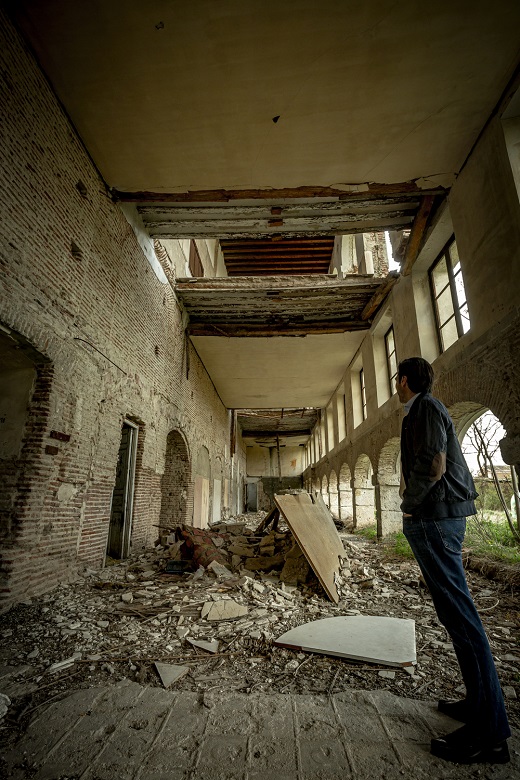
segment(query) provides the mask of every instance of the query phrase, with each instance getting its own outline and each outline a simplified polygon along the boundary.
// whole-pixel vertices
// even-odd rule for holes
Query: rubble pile
[[[279,530],[277,526],[271,530],[260,534],[251,524],[251,517],[248,525],[239,521],[221,523],[210,530],[181,526],[172,534],[161,537],[161,544],[157,549],[164,546],[166,559],[180,561],[187,558],[197,566],[207,567],[213,564],[213,572],[219,572],[217,564],[228,567],[226,574],[243,569],[247,572],[274,572],[282,583],[301,584],[315,579],[303,552],[289,529]],[[166,571],[176,568],[167,564]],[[255,513],[256,517],[266,513]]]
[[[19,605],[0,617],[0,693],[11,701],[7,713],[0,722],[0,731],[17,728],[36,707],[75,688],[114,683],[125,677],[147,685],[163,685],[157,664],[180,663],[189,668],[176,678],[175,689],[205,692],[212,689],[249,691],[311,693],[352,688],[385,688],[398,694],[419,698],[458,698],[462,687],[453,648],[437,618],[430,598],[414,561],[389,558],[382,546],[342,533],[345,554],[337,584],[340,600],[336,606],[326,595],[284,526],[257,535],[258,515],[237,518],[201,535],[188,528],[188,539],[200,538],[190,549],[185,537],[164,539],[155,549],[100,570],[88,570],[76,581]],[[391,670],[360,662],[296,652],[272,646],[273,640],[293,627],[326,617],[363,614],[415,619],[418,666]],[[469,583],[487,629],[514,725],[520,725],[520,713],[516,697],[520,681],[520,655],[517,635],[520,619],[516,598],[503,586],[471,573]],[[192,571],[170,573],[171,562],[188,561]]]

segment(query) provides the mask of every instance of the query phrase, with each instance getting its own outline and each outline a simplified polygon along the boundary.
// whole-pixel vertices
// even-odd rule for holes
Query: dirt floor
[[[153,663],[162,662],[185,665],[190,670],[172,687],[197,692],[202,696],[211,691],[326,693],[358,689],[385,689],[402,696],[432,701],[442,698],[461,698],[464,692],[453,649],[442,626],[438,622],[427,589],[420,583],[418,566],[411,560],[392,557],[385,546],[342,532],[346,555],[340,585],[341,599],[338,606],[329,601],[315,577],[298,587],[280,583],[276,572],[262,573],[243,570],[218,577],[204,569],[180,575],[164,573],[167,550],[160,548],[98,571],[87,570],[81,578],[22,604],[0,616],[0,692],[10,698],[7,714],[0,721],[0,737],[10,743],[20,736],[33,714],[40,708],[78,688],[114,684],[124,677],[150,686],[163,686]],[[290,628],[325,617],[360,614],[413,618],[416,623],[417,667],[400,669],[282,649],[273,646],[273,640]],[[511,586],[468,571],[468,581],[490,639],[506,699],[512,725],[520,728],[520,651],[518,640],[520,617],[518,598]],[[204,617],[212,602],[236,602],[237,618],[212,621]],[[216,654],[191,645],[188,640],[219,641]],[[239,539],[244,540],[258,522],[259,514],[238,518],[247,523]]]

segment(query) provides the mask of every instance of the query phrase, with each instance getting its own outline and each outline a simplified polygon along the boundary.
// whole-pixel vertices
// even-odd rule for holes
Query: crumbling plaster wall
[[[374,502],[373,511],[380,535],[394,531],[399,523],[397,478],[402,410],[397,397],[379,397],[373,375],[375,369],[374,340],[378,338],[378,323],[386,310],[391,310],[398,359],[420,354],[433,363],[436,374],[434,392],[452,412],[458,433],[463,433],[470,421],[489,408],[500,420],[506,431],[501,450],[505,461],[520,466],[520,205],[499,119],[490,122],[453,187],[449,199],[452,224],[459,249],[472,328],[441,355],[433,329],[433,308],[428,294],[427,264],[420,255],[410,276],[400,278],[364,340],[353,364],[357,372],[362,361],[367,383],[367,419],[354,427],[351,368],[347,369],[340,388],[346,392],[347,434],[330,453],[305,471],[304,480],[313,483],[343,470],[351,475],[351,487],[354,491],[364,488],[356,478],[356,465],[367,455],[373,468]],[[336,419],[336,443],[339,438]]]
[[[225,478],[232,482],[229,453],[229,417],[194,349],[185,340],[180,310],[170,285],[156,275],[121,210],[112,202],[103,183],[42,74],[8,20],[2,19],[0,57],[5,86],[0,96],[4,128],[0,174],[6,202],[0,232],[0,321],[8,333],[20,334],[50,362],[35,366],[37,376],[20,445],[21,472],[12,506],[11,528],[3,544],[1,595],[6,603],[45,590],[74,573],[78,563],[99,566],[103,563],[122,422],[126,417],[140,425],[132,542],[134,550],[154,539],[160,514],[161,484],[168,434],[175,428],[183,433],[191,454],[207,444],[211,462],[220,459]],[[244,455],[238,453],[234,479],[244,474]],[[62,438],[51,438],[52,430]]]

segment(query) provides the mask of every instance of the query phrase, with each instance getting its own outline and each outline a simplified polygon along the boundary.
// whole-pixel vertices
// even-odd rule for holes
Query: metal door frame
[[[139,426],[136,423],[124,418],[122,427],[127,426],[131,429],[131,440],[130,444],[126,485],[124,500],[124,518],[122,551],[122,559],[127,558],[129,554],[131,533],[133,524],[133,512],[134,500],[135,478],[137,447]]]

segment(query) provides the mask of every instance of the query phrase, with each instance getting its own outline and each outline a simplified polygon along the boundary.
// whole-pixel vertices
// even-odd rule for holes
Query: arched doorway
[[[475,502],[477,512],[475,516],[468,518],[468,532],[472,531],[478,539],[491,543],[503,544],[503,540],[511,541],[520,539],[520,495],[518,469],[504,462],[500,445],[506,434],[501,422],[489,409],[478,412],[460,428],[459,437],[464,456],[474,479],[478,496]]]
[[[173,429],[168,435],[167,440],[165,460],[165,468],[161,483],[161,501],[160,524],[164,526],[170,526],[189,522],[192,505],[191,474],[189,454],[187,444],[181,432]]]

